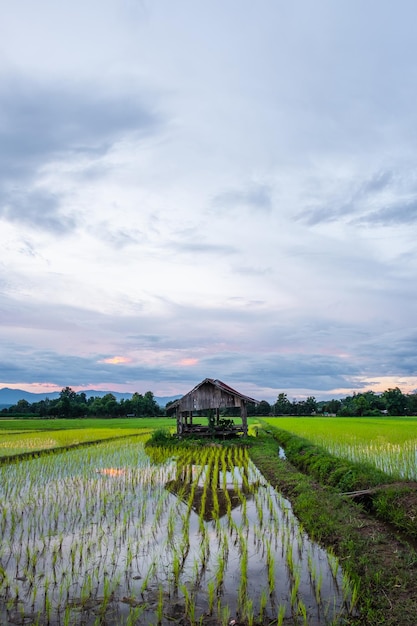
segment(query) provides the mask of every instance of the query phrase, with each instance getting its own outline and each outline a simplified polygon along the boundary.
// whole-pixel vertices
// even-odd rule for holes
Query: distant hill
[[[172,396],[156,397],[155,395],[155,400],[161,407],[165,407],[168,402],[171,402],[176,400],[183,397],[181,396],[183,395],[175,395],[177,396]]]
[[[51,400],[57,399],[60,395],[60,392],[38,393],[28,392],[23,390],[4,387],[0,389],[0,408],[7,408],[15,404],[22,399],[27,400],[30,404],[44,400],[47,398]],[[130,399],[133,394],[131,393],[124,393],[113,391],[86,390],[84,392],[88,398],[91,397],[102,397],[109,393],[113,394],[118,402],[123,399]],[[160,407],[165,407],[167,403],[183,396],[178,395],[177,396],[157,397],[155,395],[155,400]]]

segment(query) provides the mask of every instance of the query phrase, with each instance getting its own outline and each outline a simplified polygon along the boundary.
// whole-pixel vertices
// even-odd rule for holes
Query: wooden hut
[[[259,404],[259,401],[242,394],[219,380],[206,378],[183,397],[169,406],[167,410],[169,415],[176,412],[177,426],[177,432],[179,436],[190,434],[197,434],[203,436],[208,436],[212,435],[225,436],[236,434],[242,434],[247,435],[247,403]],[[240,408],[240,424],[235,424],[235,419],[220,418],[220,410],[233,407]],[[193,418],[204,411],[208,420],[208,424],[194,423]]]

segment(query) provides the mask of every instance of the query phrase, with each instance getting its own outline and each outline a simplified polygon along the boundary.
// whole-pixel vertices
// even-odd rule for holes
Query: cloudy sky
[[[76,0],[60,2],[53,0],[0,0],[0,385],[35,391],[59,390],[64,386],[171,395],[184,393],[206,377],[217,378],[257,399],[275,400],[281,390],[298,399],[310,394],[321,400],[367,389],[378,391],[397,385],[406,393],[417,388],[417,69],[416,6],[414,0],[285,1],[219,0]]]

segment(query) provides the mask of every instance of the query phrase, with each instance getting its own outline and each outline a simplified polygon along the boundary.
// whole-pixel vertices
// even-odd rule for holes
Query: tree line
[[[285,392],[279,393],[276,402],[271,404],[263,399],[258,405],[248,404],[248,414],[252,416],[274,416],[287,415],[306,416],[315,415],[360,416],[375,416],[383,414],[394,415],[417,415],[417,393],[403,394],[399,388],[395,387],[378,394],[372,391],[360,392],[344,398],[318,402],[313,395],[301,400],[290,400]],[[2,409],[1,413],[8,415],[33,415],[41,417],[59,417],[63,418],[86,417],[156,417],[166,415],[165,410],[158,405],[152,392],[148,391],[143,395],[135,392],[130,399],[117,400],[113,394],[109,393],[101,397],[94,396],[87,398],[84,392],[77,393],[69,387],[64,387],[60,393],[59,398],[52,400],[47,399],[31,403],[24,399],[20,400],[13,406]],[[222,416],[231,417],[239,415],[240,409],[222,409]]]
[[[24,399],[20,400],[13,406],[2,409],[2,414],[17,415],[35,415],[41,417],[73,418],[78,417],[141,417],[145,416],[150,417],[162,416],[164,412],[157,403],[152,392],[148,391],[143,395],[135,392],[130,399],[121,399],[119,403],[115,396],[109,393],[102,397],[92,396],[88,398],[84,392],[77,393],[69,387],[65,387],[61,391],[58,399],[53,400],[47,399],[32,403]]]
[[[328,414],[340,416],[377,416],[383,414],[395,416],[404,415],[417,415],[417,393],[403,394],[399,387],[386,389],[381,395],[371,391],[359,392],[341,399],[335,399],[317,402],[313,396],[301,401],[290,401],[286,393],[280,393],[275,404],[271,405],[271,415],[297,415]]]

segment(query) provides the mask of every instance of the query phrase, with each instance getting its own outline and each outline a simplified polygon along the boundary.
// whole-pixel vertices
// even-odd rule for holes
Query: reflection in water
[[[102,468],[97,470],[97,472],[103,475],[116,477],[118,476],[122,476],[126,473],[126,469],[116,468]]]
[[[344,612],[343,584],[342,575],[337,560],[308,539],[292,513],[290,503],[279,495],[267,482],[245,454],[234,455],[223,450],[191,457],[186,454],[179,454],[173,467],[176,477],[166,482],[166,488],[194,513],[188,518],[187,531],[188,536],[184,574],[193,577],[186,564],[193,563],[199,572],[193,598],[201,613],[211,613],[210,599],[207,592],[211,584],[233,615],[250,622],[254,616],[261,620],[277,617],[279,613],[296,623],[299,616],[305,615],[308,624],[327,624]]]
[[[218,463],[212,461],[216,458],[214,453],[211,460],[205,465],[198,465],[194,463],[184,463],[179,456],[176,462],[176,474],[175,479],[168,481],[165,486],[170,491],[191,507],[192,511],[201,516],[205,522],[224,517],[230,509],[234,509],[242,505],[242,494],[248,501],[259,486],[258,482],[249,485],[248,457],[244,459],[239,466],[233,465],[223,467]]]
[[[336,559],[310,541],[292,514],[290,504],[271,487],[251,462],[243,449],[208,448],[175,452],[164,449],[153,450],[150,458],[136,439],[113,442],[44,457],[0,468],[0,624],[96,625],[120,626],[157,623],[167,626],[174,620],[187,626],[194,623],[211,624],[227,623],[232,616],[242,623],[270,623],[285,618],[287,624],[327,625],[346,613],[350,595],[349,582],[342,574]]]

